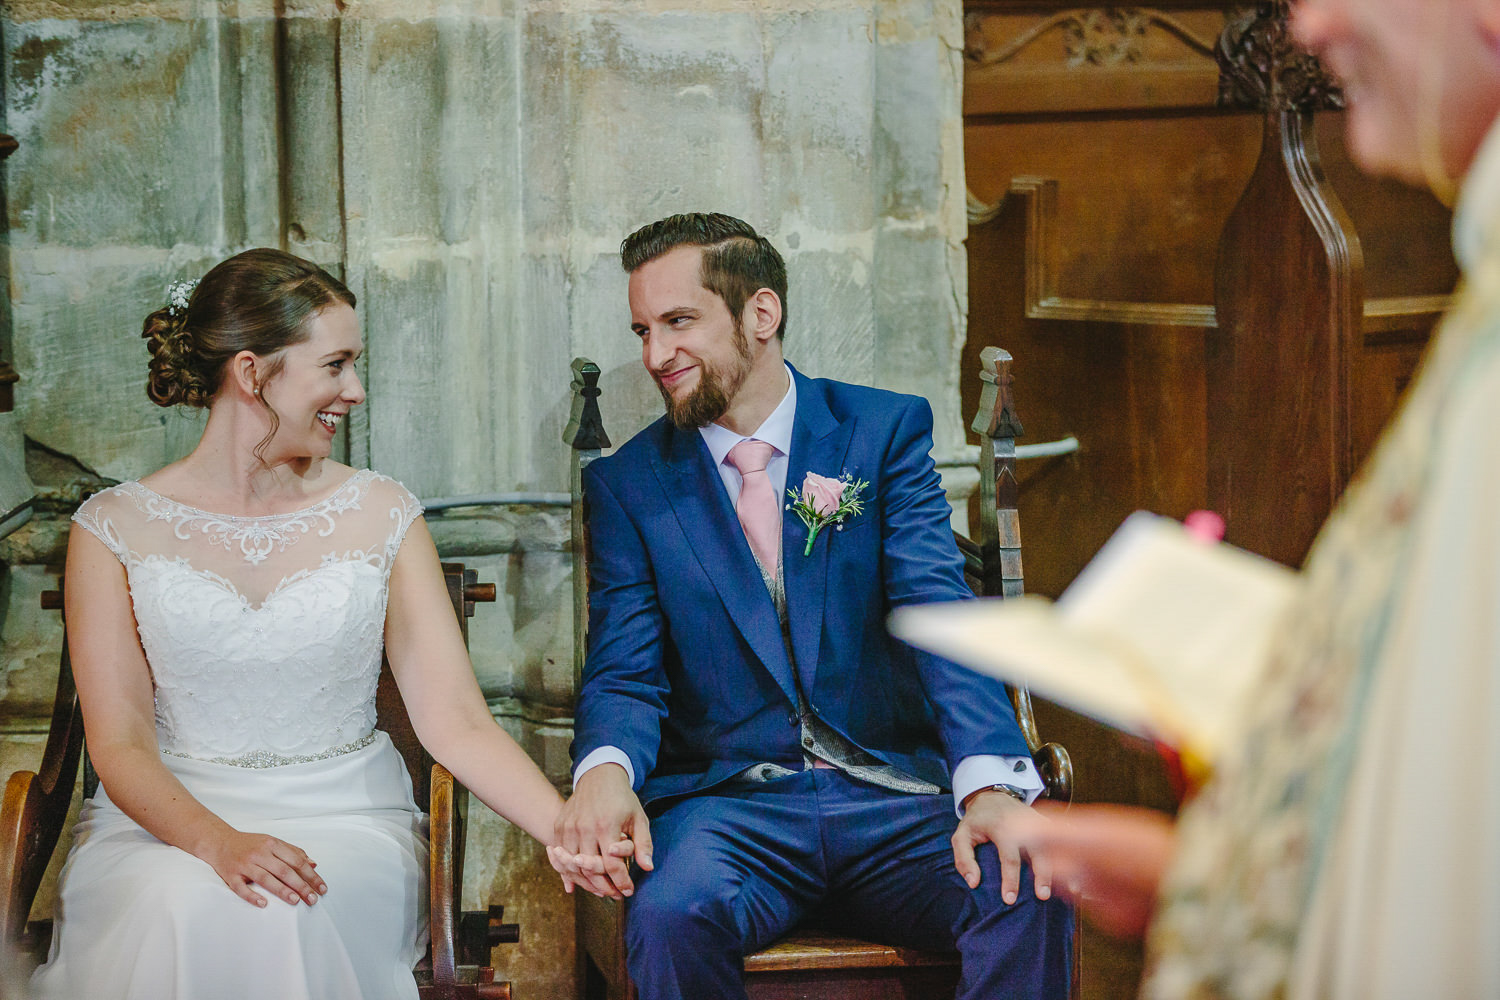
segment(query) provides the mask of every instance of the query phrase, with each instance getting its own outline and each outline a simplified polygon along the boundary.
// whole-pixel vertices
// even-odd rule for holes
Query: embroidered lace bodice
[[[390,568],[407,530],[422,509],[418,500],[395,480],[361,469],[322,502],[288,514],[254,517],[221,516],[175,502],[134,481],[94,495],[73,518],[107,545],[124,565],[141,642],[151,671],[158,741],[163,752],[254,767],[328,757],[367,742],[373,729]]]

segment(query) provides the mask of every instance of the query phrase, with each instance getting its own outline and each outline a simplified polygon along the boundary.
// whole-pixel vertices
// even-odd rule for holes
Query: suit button
[[[789,714],[788,719],[789,724],[794,727],[799,726],[799,717],[795,712]]]
[[[808,748],[812,748],[815,742],[812,736],[805,736],[802,740],[803,745]]]

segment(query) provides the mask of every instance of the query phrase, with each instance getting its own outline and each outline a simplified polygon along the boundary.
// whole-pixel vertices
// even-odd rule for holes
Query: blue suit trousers
[[[1070,973],[1072,918],[1063,901],[1035,899],[1028,868],[1014,905],[1001,899],[998,858],[992,845],[980,846],[981,885],[972,891],[954,869],[950,838],[957,822],[950,795],[906,795],[867,785],[833,770],[815,768],[756,785],[723,786],[672,804],[651,821],[656,870],[638,874],[636,895],[626,905],[628,968],[644,999],[744,997],[743,956],[767,946],[810,913],[832,929],[884,943],[932,949],[957,949],[963,958],[959,1000],[1067,997]]]

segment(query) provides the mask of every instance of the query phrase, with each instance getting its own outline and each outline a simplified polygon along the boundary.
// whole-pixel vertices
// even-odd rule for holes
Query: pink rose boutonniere
[[[865,480],[856,481],[847,473],[837,480],[809,472],[804,479],[800,493],[792,489],[786,490],[792,501],[786,507],[795,513],[809,530],[803,556],[809,555],[817,536],[823,528],[831,524],[838,525],[863,511],[863,502],[859,494],[869,485]]]

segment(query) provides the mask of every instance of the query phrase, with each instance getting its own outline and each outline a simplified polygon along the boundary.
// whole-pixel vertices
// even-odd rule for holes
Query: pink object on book
[[[1183,523],[1189,534],[1197,540],[1207,542],[1217,542],[1223,539],[1226,526],[1223,517],[1214,511],[1199,509],[1191,512],[1185,517]]]

